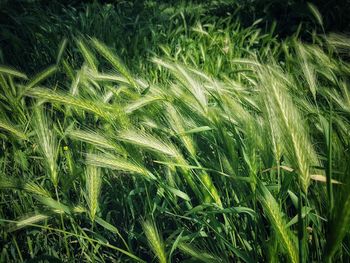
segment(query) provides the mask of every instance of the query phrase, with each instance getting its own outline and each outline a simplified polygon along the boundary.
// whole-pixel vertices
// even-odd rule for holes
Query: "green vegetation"
[[[43,6],[31,4],[20,6],[28,15],[18,19],[19,26],[13,31],[3,26],[0,32],[3,41],[0,71],[0,262],[282,262],[349,262],[350,188],[350,39],[344,35],[327,32],[327,26],[318,8],[311,4],[306,5],[310,19],[305,25],[301,24],[292,34],[282,38],[275,24],[262,19],[240,21],[240,11],[216,15],[215,11],[227,9],[228,3],[162,3],[147,1],[132,5],[130,1],[111,4],[94,3],[79,4],[63,7],[55,16],[52,12],[60,4],[52,3],[45,12]],[[10,11],[16,12],[11,5],[3,5]],[[17,54],[22,49],[28,51],[25,55]],[[120,26],[107,27],[109,22]],[[140,11],[139,16],[130,13]]]

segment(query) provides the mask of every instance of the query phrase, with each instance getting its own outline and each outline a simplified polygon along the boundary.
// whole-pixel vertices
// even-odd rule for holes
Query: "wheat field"
[[[177,9],[148,2],[151,21],[142,27],[132,20],[125,31],[135,30],[136,35],[105,29],[106,23],[119,23],[123,16],[128,20],[127,11],[121,12],[111,4],[94,3],[86,4],[78,17],[73,7],[64,9],[58,18],[29,9],[42,23],[38,32],[23,17],[21,34],[31,39],[57,34],[37,45],[30,58],[17,56],[12,63],[0,64],[0,262],[332,262],[346,262],[350,259],[349,242],[350,208],[350,60],[350,39],[345,34],[326,32],[322,15],[315,5],[307,4],[307,11],[314,22],[283,38],[279,37],[273,25],[263,31],[259,19],[247,26],[231,15],[217,17],[203,14],[208,10],[205,4],[180,5]],[[123,39],[124,46],[113,45],[114,38]],[[60,30],[70,29],[71,35],[62,36]],[[39,34],[43,29],[47,34]]]

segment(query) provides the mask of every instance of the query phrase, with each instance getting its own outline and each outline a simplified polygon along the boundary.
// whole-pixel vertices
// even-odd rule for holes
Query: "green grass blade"
[[[0,74],[5,74],[9,75],[23,79],[28,79],[28,78],[25,74],[18,71],[9,67],[5,66],[0,66]]]
[[[46,79],[50,76],[54,74],[57,70],[57,67],[55,66],[51,66],[39,73],[31,79],[29,83],[26,85],[25,89],[30,89]]]

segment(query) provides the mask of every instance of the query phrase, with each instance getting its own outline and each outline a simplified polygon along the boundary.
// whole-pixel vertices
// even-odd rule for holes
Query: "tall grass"
[[[346,55],[349,50],[348,39],[342,35],[312,35],[310,43],[304,43],[295,35],[283,40],[277,39],[272,30],[267,33],[258,28],[259,21],[246,28],[232,16],[218,18],[176,11],[165,7],[161,14],[174,20],[170,24],[150,25],[148,29],[157,37],[147,59],[137,52],[139,46],[129,41],[140,60],[123,63],[123,51],[112,48],[91,36],[75,36],[74,41],[64,41],[58,49],[57,64],[34,74],[26,74],[10,67],[0,66],[0,146],[0,262],[37,260],[77,262],[153,262],[257,262],[284,261],[292,262],[349,261],[349,192],[348,181],[350,114],[349,78],[350,68]],[[311,5],[313,14],[321,24],[320,13]],[[135,41],[148,43],[146,37]]]

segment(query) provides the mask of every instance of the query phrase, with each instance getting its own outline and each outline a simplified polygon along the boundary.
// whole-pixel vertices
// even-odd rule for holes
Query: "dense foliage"
[[[17,10],[7,2],[2,11],[18,25],[1,20],[1,60],[6,65],[0,65],[0,262],[226,262],[330,262],[349,261],[350,187],[350,65],[349,61],[350,43],[346,35],[327,32],[329,27],[314,4],[304,4],[308,20],[287,34],[266,18],[258,19],[260,1],[250,7],[258,17],[241,20],[247,6],[236,0],[237,13],[228,3],[157,3],[152,1],[99,3],[95,1],[83,4],[73,1],[70,6],[53,2],[48,6],[24,2]],[[24,15],[14,16],[15,11]]]

